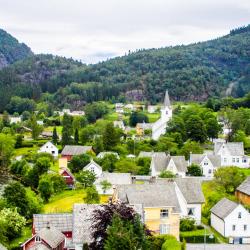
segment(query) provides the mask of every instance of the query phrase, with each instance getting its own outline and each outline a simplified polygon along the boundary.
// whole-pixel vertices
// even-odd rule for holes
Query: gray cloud
[[[78,59],[88,63],[93,63],[115,56],[124,54],[129,50],[134,50],[142,48],[162,47],[170,45],[185,44],[211,39],[228,33],[230,29],[250,23],[250,0],[244,0],[139,0],[27,0],[23,1],[17,0],[0,0],[0,21],[1,27],[31,47],[35,53],[51,53]]]

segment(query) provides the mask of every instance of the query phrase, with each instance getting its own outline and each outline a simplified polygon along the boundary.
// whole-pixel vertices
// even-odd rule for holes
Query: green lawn
[[[149,114],[151,113],[146,113],[146,115],[147,115],[149,119],[149,123],[151,123],[155,122],[160,118],[160,114],[159,113],[155,113]]]
[[[114,112],[110,113],[108,113],[108,114],[104,116],[104,120],[110,121],[114,121],[118,120],[119,116],[118,113]]]
[[[69,190],[65,191],[62,193],[51,198],[48,204],[45,205],[43,211],[45,213],[55,213],[68,212],[72,212],[73,204],[76,203],[84,203],[83,199],[85,194],[84,190],[82,189],[78,189],[76,190]],[[106,203],[108,200],[108,196],[101,195],[101,203]]]
[[[36,153],[38,149],[38,147],[34,145],[33,147],[26,147],[15,149],[14,154],[16,156],[24,155],[30,153]]]
[[[18,249],[18,247],[28,239],[30,238],[32,234],[31,229],[31,225],[27,226],[23,229],[22,233],[23,234],[19,237],[10,242],[8,249]]]
[[[246,176],[250,176],[250,167],[249,169],[245,169],[239,168],[239,171],[243,173],[245,173]]]
[[[45,128],[44,127],[44,131],[49,132],[53,132],[54,126],[49,126]],[[57,133],[60,135],[62,134],[62,126],[56,126]]]

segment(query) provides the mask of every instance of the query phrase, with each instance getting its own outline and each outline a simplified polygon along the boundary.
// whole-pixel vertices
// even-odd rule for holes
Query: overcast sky
[[[81,60],[86,63],[93,63],[124,54],[130,50],[132,51],[142,48],[154,48],[180,44],[186,44],[215,38],[227,34],[229,30],[250,23],[250,0],[0,0],[0,27],[16,37],[19,41],[24,42],[36,53],[51,53]]]

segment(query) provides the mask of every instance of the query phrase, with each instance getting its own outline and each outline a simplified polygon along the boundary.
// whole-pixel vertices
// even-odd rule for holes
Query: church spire
[[[170,107],[171,105],[169,97],[168,90],[166,90],[164,101],[164,107]]]

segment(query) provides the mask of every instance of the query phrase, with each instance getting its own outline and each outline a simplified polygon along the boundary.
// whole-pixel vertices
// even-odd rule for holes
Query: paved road
[[[187,250],[250,250],[250,245],[241,245],[223,244],[206,244],[206,246],[204,249],[204,244],[187,244]]]

